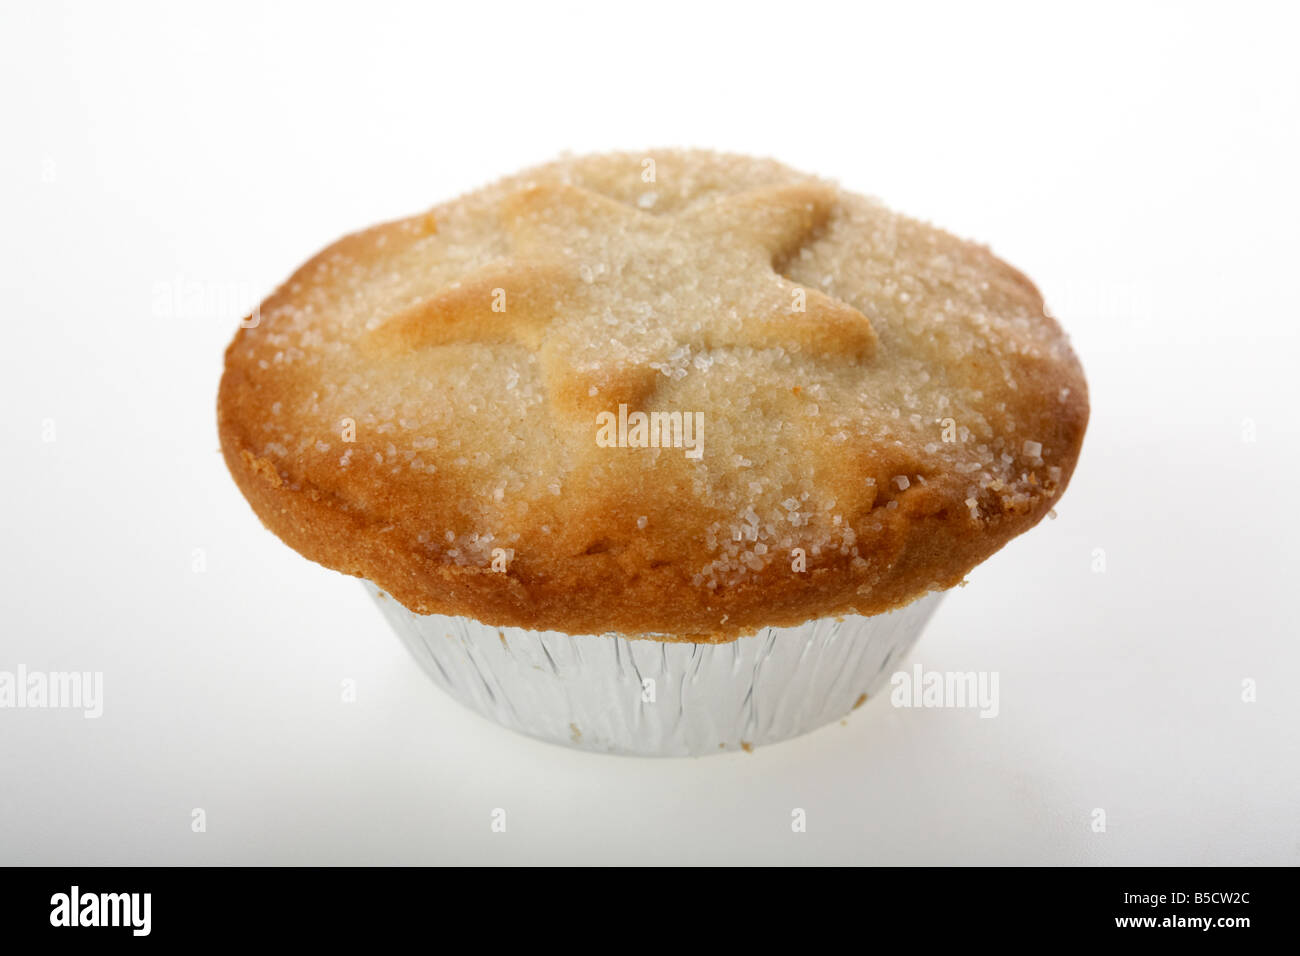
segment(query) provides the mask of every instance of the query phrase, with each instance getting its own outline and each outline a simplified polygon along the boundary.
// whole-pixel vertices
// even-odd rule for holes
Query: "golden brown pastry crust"
[[[1069,483],[1085,430],[1089,406],[1081,367],[1031,282],[985,250],[771,161],[688,151],[582,157],[541,166],[417,216],[343,238],[308,262],[260,307],[255,326],[241,329],[228,349],[217,409],[222,449],[236,482],[266,526],[311,560],[375,582],[412,611],[471,616],[487,623],[575,633],[621,632],[681,640],[724,641],[766,625],[789,626],[826,614],[879,613],[959,582],[971,568],[1042,518]],[[693,458],[686,447],[605,447],[598,442],[600,414],[637,411],[702,415],[702,455]]]

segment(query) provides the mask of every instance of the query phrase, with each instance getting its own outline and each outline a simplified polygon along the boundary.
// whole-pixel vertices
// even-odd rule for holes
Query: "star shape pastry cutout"
[[[576,414],[623,404],[644,408],[665,378],[664,363],[686,345],[692,354],[721,348],[782,349],[831,361],[868,362],[878,343],[869,318],[846,303],[786,279],[776,269],[823,229],[834,207],[834,191],[816,184],[771,186],[698,202],[677,213],[655,214],[577,186],[556,184],[527,187],[506,197],[500,209],[511,253],[389,317],[368,334],[367,347],[388,350],[421,350],[462,343],[518,345],[537,354],[544,385],[553,406]]]

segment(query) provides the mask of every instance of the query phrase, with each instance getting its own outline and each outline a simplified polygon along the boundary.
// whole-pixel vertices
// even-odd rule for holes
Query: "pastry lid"
[[[227,351],[218,413],[222,448],[234,478],[264,523],[297,551],[329,567],[369,579],[414,612],[466,615],[487,623],[572,633],[622,632],[696,641],[725,641],[763,626],[788,626],[825,615],[880,613],[959,582],[972,567],[1042,518],[1059,498],[1075,466],[1089,412],[1080,363],[1031,282],[986,250],[775,162],[695,150],[571,157],[530,170],[412,217],[343,238],[304,265],[245,322]]]

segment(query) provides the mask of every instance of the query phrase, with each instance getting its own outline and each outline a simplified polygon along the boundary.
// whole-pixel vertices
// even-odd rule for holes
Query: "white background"
[[[1300,654],[1296,643],[1297,303],[1300,76],[1295,15],[1282,5],[1088,5],[1055,14],[1039,6],[679,5],[655,3],[415,6],[129,5],[6,4],[0,19],[0,268],[3,344],[0,348],[1,668],[103,671],[106,710],[98,721],[65,711],[0,710],[0,863],[379,862],[1300,863]],[[912,658],[930,669],[998,671],[1002,714],[894,709],[879,700],[818,733],[764,750],[684,762],[590,756],[517,737],[460,708],[424,678],[356,583],[305,561],[261,528],[224,470],[213,412],[223,350],[241,315],[310,254],[345,232],[422,208],[557,153],[694,145],[773,156],[989,245],[1036,280],[1075,342],[1090,381],[1093,415],[1080,466],[1058,514],[980,567],[941,608]],[[492,809],[507,809],[507,833],[490,832]],[[807,811],[807,833],[791,833],[791,809]],[[342,680],[357,681],[358,702],[341,703]],[[192,809],[207,811],[207,833],[191,832]]]

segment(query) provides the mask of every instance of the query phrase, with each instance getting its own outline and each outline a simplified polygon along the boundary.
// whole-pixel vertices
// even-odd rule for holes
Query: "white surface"
[[[0,669],[102,670],[105,714],[0,709],[0,862],[861,862],[1300,863],[1300,702],[1296,632],[1297,302],[1300,69],[1295,56],[1296,14],[1282,5],[1123,5],[1058,14],[1028,7],[898,9],[804,3],[724,15],[701,4],[437,9],[364,4],[351,13],[227,3],[206,8],[7,5],[0,17],[0,277],[5,307],[0,372],[3,428]],[[1001,713],[896,709],[877,699],[841,725],[756,753],[660,762],[572,753],[499,730],[450,701],[419,672],[357,584],[302,560],[260,527],[223,469],[212,410],[222,353],[239,315],[308,255],[346,231],[408,213],[558,152],[677,144],[773,155],[984,242],[1035,279],[1072,335],[1089,377],[1094,413],[1081,464],[1059,514],[985,564],[940,609],[912,659],[932,669],[998,671]],[[807,833],[791,832],[791,809],[807,811]],[[194,807],[207,811],[207,833],[190,831]],[[341,703],[342,680],[356,680],[358,702]],[[1107,811],[1107,833],[1091,832],[1093,808]],[[1241,701],[1244,678],[1257,680],[1258,702]],[[493,809],[507,810],[507,832],[491,832]],[[206,573],[191,571],[194,548],[206,552]],[[1092,572],[1094,548],[1105,549],[1106,573]],[[211,302],[186,301],[196,281]]]

